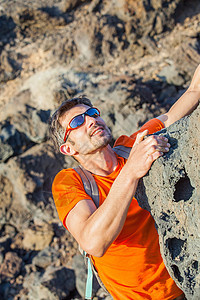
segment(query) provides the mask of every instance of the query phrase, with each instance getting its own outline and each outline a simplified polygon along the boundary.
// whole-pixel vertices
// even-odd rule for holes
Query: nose
[[[86,115],[85,119],[86,118],[85,122],[86,120],[86,126],[87,124],[88,128],[91,128],[95,123],[96,125],[96,118]]]

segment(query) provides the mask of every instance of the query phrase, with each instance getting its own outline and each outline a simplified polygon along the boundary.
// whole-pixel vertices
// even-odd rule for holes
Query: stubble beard
[[[100,133],[100,138],[96,139],[93,140],[95,141],[92,141],[93,146],[94,144],[95,150],[97,150],[105,147],[111,142],[112,138],[112,135],[109,129],[105,129],[106,133],[107,134],[103,133],[102,132],[102,136]]]
[[[82,153],[80,154],[86,155],[94,153],[103,148],[107,146],[112,140],[112,135],[109,129],[110,128],[104,128],[103,132],[97,137],[93,136],[90,137],[90,141],[89,145],[86,141],[82,146],[80,151]]]

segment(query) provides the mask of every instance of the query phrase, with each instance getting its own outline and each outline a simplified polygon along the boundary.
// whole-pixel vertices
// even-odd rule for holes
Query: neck
[[[110,145],[109,145],[101,149],[94,153],[86,155],[83,156],[85,157],[78,157],[78,160],[81,165],[87,170],[94,174],[102,176],[106,176],[110,174],[116,169],[117,165],[117,159],[115,154],[113,150]]]

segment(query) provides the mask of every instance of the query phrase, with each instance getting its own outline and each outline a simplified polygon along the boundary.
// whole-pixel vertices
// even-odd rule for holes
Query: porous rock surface
[[[200,185],[199,181],[200,177],[200,130],[199,126],[200,120],[200,106],[189,117],[185,117],[168,128],[163,130],[158,133],[167,137],[171,145],[170,151],[155,162],[147,175],[140,181],[137,192],[137,198],[140,206],[150,211],[155,220],[159,236],[162,257],[170,274],[177,284],[185,293],[188,300],[196,300],[200,299],[200,218]]]

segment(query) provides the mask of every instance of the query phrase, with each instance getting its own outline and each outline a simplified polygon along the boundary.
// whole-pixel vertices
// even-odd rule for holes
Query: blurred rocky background
[[[115,138],[122,134],[129,134],[137,130],[145,121],[167,110],[186,89],[196,68],[200,61],[200,4],[199,0],[70,0],[43,0],[39,1],[23,0],[0,0],[0,167],[0,296],[2,300],[82,299],[84,292],[85,268],[78,251],[77,244],[64,228],[58,218],[51,194],[51,184],[56,173],[63,168],[71,167],[75,163],[55,152],[54,147],[48,139],[48,118],[63,99],[84,93],[99,107]],[[95,283],[94,295],[95,299],[108,299]]]

